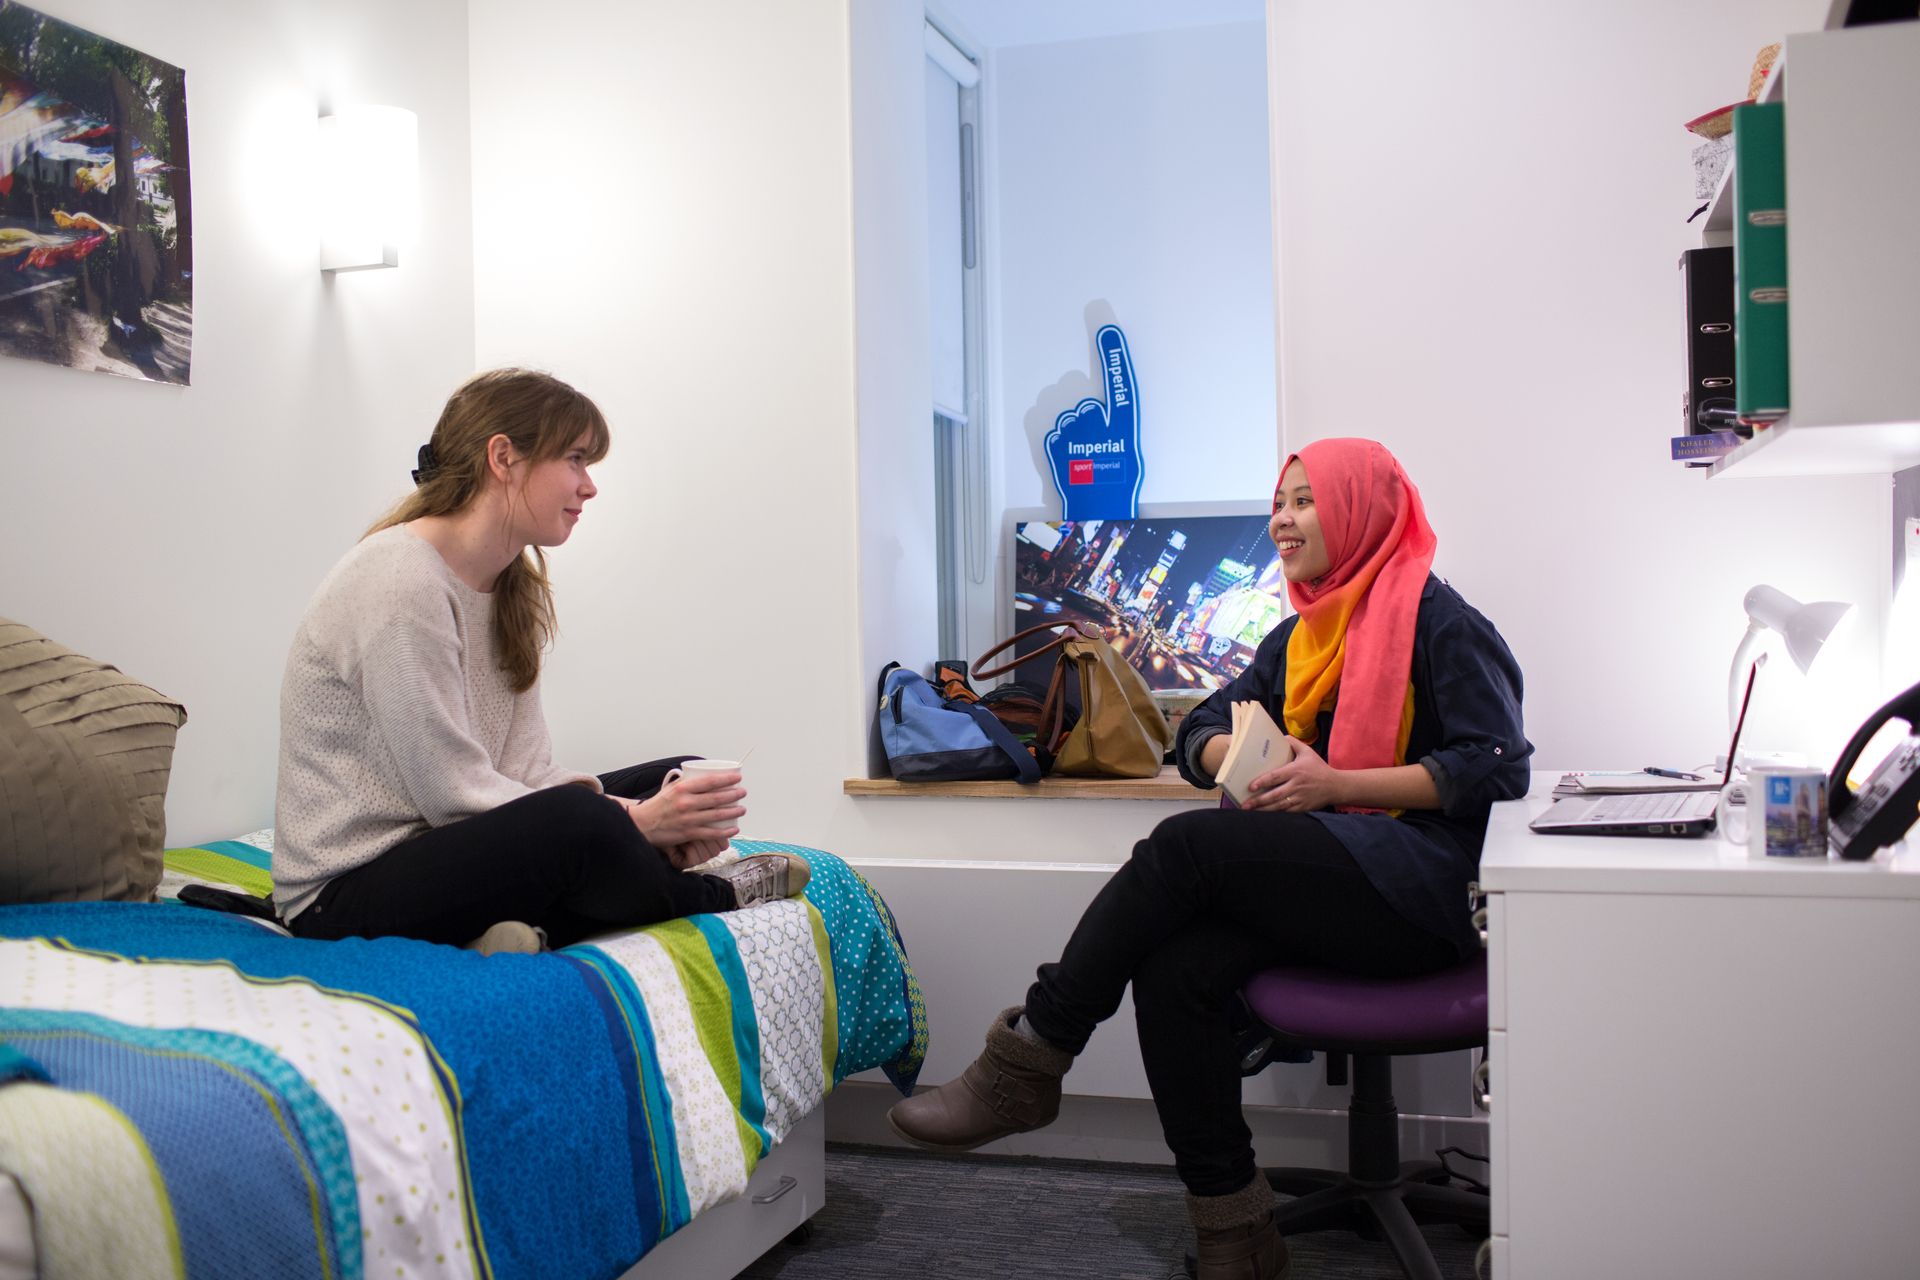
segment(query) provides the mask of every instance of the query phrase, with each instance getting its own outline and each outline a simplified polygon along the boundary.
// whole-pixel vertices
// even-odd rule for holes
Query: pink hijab
[[[1289,598],[1301,617],[1289,641],[1285,713],[1288,732],[1310,742],[1318,712],[1338,694],[1328,763],[1344,770],[1402,765],[1411,718],[1412,693],[1409,681],[1416,617],[1437,544],[1417,490],[1394,456],[1377,441],[1336,437],[1309,444],[1287,459],[1303,463],[1332,567],[1312,583],[1289,582]]]

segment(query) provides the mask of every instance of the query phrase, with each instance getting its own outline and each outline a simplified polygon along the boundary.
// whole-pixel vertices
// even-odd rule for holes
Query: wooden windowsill
[[[889,778],[849,778],[843,782],[843,793],[853,796],[1011,798],[1125,799],[1191,801],[1217,799],[1218,791],[1198,789],[1185,781],[1174,766],[1167,765],[1155,779],[1094,778],[1051,776],[1029,786],[1010,781],[940,782],[902,782]]]

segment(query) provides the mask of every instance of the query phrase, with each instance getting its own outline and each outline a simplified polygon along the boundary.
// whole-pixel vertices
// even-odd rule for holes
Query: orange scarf
[[[1416,617],[1437,542],[1416,488],[1392,454],[1374,440],[1336,438],[1309,444],[1287,459],[1304,465],[1331,568],[1312,583],[1289,582],[1289,598],[1300,616],[1288,643],[1283,715],[1288,733],[1310,743],[1317,735],[1317,715],[1333,705],[1334,731],[1328,761],[1336,768],[1361,769],[1403,764],[1414,711],[1410,675]]]

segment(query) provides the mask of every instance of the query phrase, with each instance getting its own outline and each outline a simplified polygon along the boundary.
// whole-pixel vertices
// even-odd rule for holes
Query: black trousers
[[[1348,852],[1317,820],[1302,814],[1198,809],[1163,821],[1097,895],[1077,925],[1058,962],[1042,965],[1025,1001],[1029,1023],[1046,1040],[1078,1054],[1099,1022],[1113,1015],[1131,982],[1140,1047],[1155,1103],[1181,1179],[1195,1195],[1224,1195],[1244,1189],[1256,1174],[1251,1136],[1241,1112],[1241,1083],[1231,1013],[1238,989],[1255,971],[1281,963],[1311,964],[1371,976],[1409,976],[1458,963],[1455,945],[1411,925],[1386,902]]]
[[[313,903],[288,925],[297,936],[316,939],[397,936],[461,945],[501,920],[519,920],[546,930],[550,946],[565,946],[598,932],[733,908],[732,885],[714,876],[682,873],[638,832],[622,805],[570,783],[532,793],[490,811],[411,837],[364,865],[330,880]],[[658,790],[667,771],[691,757],[673,757],[600,776],[608,796],[644,798]]]

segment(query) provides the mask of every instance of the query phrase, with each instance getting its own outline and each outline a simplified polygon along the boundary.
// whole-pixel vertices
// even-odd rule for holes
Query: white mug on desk
[[[1825,858],[1828,850],[1827,774],[1812,768],[1767,765],[1750,768],[1744,780],[1731,783],[1722,790],[1716,810],[1717,828],[1726,840],[1746,845],[1750,858]],[[1745,796],[1744,806],[1732,803],[1735,792]],[[1737,823],[1733,820],[1736,810],[1742,815]]]

